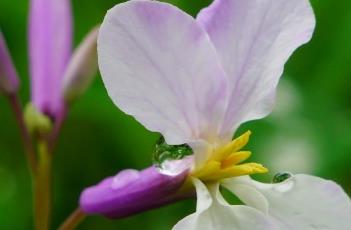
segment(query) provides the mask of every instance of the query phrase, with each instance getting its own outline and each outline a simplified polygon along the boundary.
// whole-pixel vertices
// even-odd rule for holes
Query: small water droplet
[[[279,172],[281,173],[277,173],[273,178],[273,181],[271,181],[275,184],[277,184],[273,187],[275,191],[283,193],[290,191],[293,187],[295,183],[294,179],[293,178],[293,174],[292,174],[288,172]]]
[[[192,167],[193,163],[193,156],[188,156],[184,158],[179,160],[166,160],[162,163],[160,167],[157,167],[158,171],[162,174],[170,176],[174,176],[178,175],[186,170],[190,169]]]
[[[290,191],[294,186],[295,182],[293,179],[294,178],[291,178],[274,186],[274,190],[278,192],[283,193]]]
[[[187,144],[177,145],[168,145],[162,135],[156,143],[155,150],[153,156],[153,162],[155,166],[159,169],[161,173],[168,175],[176,175],[185,170],[188,166],[189,160],[183,159],[189,157],[193,154],[193,150]]]
[[[280,183],[292,177],[292,174],[288,172],[280,172],[276,174],[275,174],[272,181],[274,183]]]

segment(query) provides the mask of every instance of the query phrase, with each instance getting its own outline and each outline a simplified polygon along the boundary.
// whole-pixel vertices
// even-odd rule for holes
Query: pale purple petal
[[[8,94],[12,94],[18,91],[19,82],[16,70],[6,45],[6,43],[2,33],[0,29],[0,92],[2,92]]]
[[[196,212],[186,217],[177,223],[173,228],[173,230],[243,230],[278,230],[269,217],[258,211],[250,207],[241,205],[231,205],[226,202],[219,191],[219,183],[215,183],[207,185],[203,184],[200,180],[194,179],[194,183],[196,187],[197,195],[197,208]]]
[[[158,171],[154,166],[141,171],[133,170],[130,169],[122,171],[114,177],[107,178],[95,186],[90,187],[84,190],[80,198],[80,207],[85,213],[92,214],[97,214],[104,215],[111,218],[120,218],[128,216],[165,205],[181,199],[185,199],[193,196],[194,195],[192,191],[185,194],[177,194],[177,192],[183,184],[187,176],[187,172],[186,171],[176,176],[169,176],[161,174]]]
[[[216,48],[224,69],[227,74],[229,81],[230,100],[222,129],[222,133],[226,138],[230,138],[237,127],[245,121],[262,118],[270,113],[274,103],[275,91],[279,78],[283,72],[284,65],[295,49],[310,40],[315,26],[315,20],[313,11],[308,0],[215,0],[210,6],[199,13],[197,20],[206,30]]]
[[[350,199],[339,185],[331,181],[308,175],[297,175],[281,183],[275,184],[267,184],[256,182],[248,177],[244,177],[224,180],[223,185],[234,193],[244,202],[251,206],[256,208],[269,215],[277,222],[282,230],[289,230],[293,229],[306,230],[318,229],[343,230],[347,230],[351,229],[351,223],[350,219],[351,213],[351,203]]]
[[[148,129],[162,133],[169,144],[180,144],[200,139],[204,139],[210,142],[217,136],[226,100],[226,78],[217,58],[215,50],[204,31],[193,18],[172,5],[155,1],[128,1],[109,10],[101,27],[98,42],[98,51],[99,65],[104,83],[111,98],[118,107],[126,113],[132,115]]]
[[[66,66],[71,54],[72,25],[71,18],[71,9],[70,0],[31,0],[30,20],[29,29],[29,45],[32,101],[37,108],[42,112],[52,115],[54,115],[60,111],[62,104],[62,96],[60,92],[60,86]]]
[[[98,68],[97,59],[97,39],[99,27],[95,27],[97,28],[92,29],[81,43],[76,49],[73,54],[66,69],[63,80],[61,84],[61,92],[64,97],[66,103],[70,103],[76,99],[84,93],[90,85],[96,74]]]

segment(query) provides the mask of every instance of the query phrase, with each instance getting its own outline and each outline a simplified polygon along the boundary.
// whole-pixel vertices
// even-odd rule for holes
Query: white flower
[[[176,230],[185,229],[208,230],[212,229],[269,230],[345,230],[350,229],[351,224],[349,219],[351,212],[350,200],[340,187],[332,181],[328,181],[317,177],[300,174],[292,177],[280,183],[274,184],[266,184],[254,181],[247,176],[228,179],[222,181],[221,184],[235,194],[248,206],[240,205],[229,205],[222,197],[219,191],[219,182],[209,185],[209,190],[207,190],[205,185],[200,181],[195,179],[198,199],[197,212],[180,221],[173,229]]]
[[[315,20],[311,6],[307,0],[215,0],[209,7],[201,11],[196,19],[169,4],[155,1],[130,1],[116,6],[108,12],[101,27],[98,42],[99,65],[105,85],[112,100],[122,111],[133,116],[149,130],[160,132],[169,145],[189,144],[195,153],[191,162],[189,178],[185,186],[193,182],[197,191],[198,200],[197,211],[179,222],[173,229],[199,230],[214,229],[264,230],[279,229],[309,230],[320,229],[346,230],[351,229],[348,219],[351,215],[351,201],[337,184],[307,175],[296,175],[278,184],[263,184],[252,180],[246,175],[268,172],[265,167],[256,163],[241,163],[250,156],[250,152],[241,150],[249,140],[250,131],[231,142],[232,135],[243,122],[264,117],[270,113],[273,107],[276,88],[285,63],[296,48],[310,40],[315,26]],[[241,199],[248,206],[240,205],[231,206],[223,198],[219,190],[219,186],[226,187]],[[178,160],[175,164],[166,162],[171,171],[166,173],[176,173],[178,168],[184,169]],[[189,158],[185,158],[184,164],[189,163]]]

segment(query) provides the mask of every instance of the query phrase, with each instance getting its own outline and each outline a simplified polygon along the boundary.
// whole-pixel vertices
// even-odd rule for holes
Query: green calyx
[[[27,127],[31,135],[37,135],[41,136],[47,134],[51,131],[53,125],[51,119],[47,116],[39,111],[33,104],[30,103],[26,105],[24,112],[24,119]]]
[[[179,145],[168,145],[165,141],[164,137],[162,135],[156,143],[154,152],[152,158],[153,162],[156,166],[161,168],[163,163],[167,160],[179,160],[184,158],[185,157],[193,154],[193,150],[191,149],[189,145],[185,144]]]

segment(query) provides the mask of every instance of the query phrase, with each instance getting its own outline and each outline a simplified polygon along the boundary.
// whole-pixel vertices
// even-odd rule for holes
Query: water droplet
[[[275,174],[272,181],[274,183],[280,183],[292,177],[292,174],[288,172],[280,172],[276,174]]]
[[[274,176],[272,182],[277,185],[272,186],[274,190],[282,193],[290,191],[293,187],[295,182],[293,179],[293,174],[292,174],[288,172],[281,172],[279,173],[278,173]]]
[[[190,156],[193,154],[193,150],[187,144],[177,145],[168,145],[162,135],[155,145],[155,150],[153,156],[153,162],[155,166],[159,169],[161,173],[169,175],[175,175],[185,170],[185,166],[187,167],[188,160],[183,159]]]
[[[186,170],[190,169],[192,167],[193,163],[193,156],[188,156],[184,158],[179,160],[166,160],[162,163],[160,167],[157,167],[158,171],[162,174],[170,176],[174,176],[178,175]]]
[[[278,184],[274,186],[274,190],[278,192],[283,193],[290,191],[294,186],[295,182],[293,179],[294,178],[289,178],[291,179],[285,180],[285,181]]]

